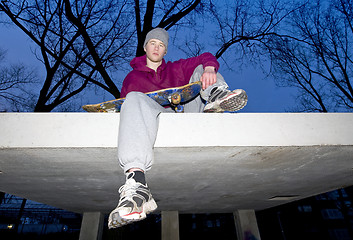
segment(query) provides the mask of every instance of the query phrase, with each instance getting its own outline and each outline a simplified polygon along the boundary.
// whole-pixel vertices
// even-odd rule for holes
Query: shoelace
[[[133,180],[128,180],[124,185],[119,188],[120,198],[121,201],[131,198],[134,196],[140,196],[144,197],[142,195],[137,193],[137,189],[140,192],[145,193],[147,196],[148,199],[149,193],[148,189],[144,188],[139,188],[140,186],[144,186],[144,185],[138,182],[136,182]],[[146,200],[148,200],[147,198]]]
[[[133,196],[136,192],[137,189],[139,185],[138,183],[128,180],[126,183],[119,188],[120,199],[122,200],[129,197],[129,196]]]

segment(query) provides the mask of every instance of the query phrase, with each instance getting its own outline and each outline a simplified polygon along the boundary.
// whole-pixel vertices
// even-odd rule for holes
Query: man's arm
[[[174,63],[181,64],[180,70],[181,68],[185,75],[185,79],[189,79],[191,75],[197,66],[202,65],[204,69],[204,72],[200,80],[202,81],[202,88],[205,89],[210,86],[214,84],[216,81],[216,74],[218,70],[219,66],[219,62],[217,60],[215,56],[208,52],[207,52],[195,57],[194,57],[186,59],[182,59]]]

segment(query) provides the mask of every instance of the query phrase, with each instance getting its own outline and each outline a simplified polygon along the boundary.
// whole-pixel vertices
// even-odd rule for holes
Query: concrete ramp
[[[353,184],[353,114],[345,113],[322,114],[316,113],[283,113],[193,114],[167,114],[160,114],[160,126],[155,146],[155,161],[152,170],[146,174],[149,185],[161,211],[177,210],[181,213],[232,212],[237,209],[264,209]],[[119,114],[95,113],[0,113],[1,132],[0,139],[0,191],[9,193],[75,212],[101,212],[106,213],[116,206],[118,198],[117,189],[125,180],[116,158],[116,153],[119,119]]]

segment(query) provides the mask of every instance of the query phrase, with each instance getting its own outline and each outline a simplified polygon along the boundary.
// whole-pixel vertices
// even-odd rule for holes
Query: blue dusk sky
[[[220,60],[220,72],[225,78],[231,89],[235,89],[239,88],[243,89],[247,92],[249,99],[248,105],[240,112],[284,112],[288,111],[295,106],[295,101],[294,94],[296,90],[292,88],[282,88],[276,87],[274,81],[266,77],[261,70],[251,66],[244,68],[240,72],[236,69],[232,71],[226,68],[224,63],[222,67],[222,60]],[[1,37],[0,40],[0,48],[7,51],[5,60],[11,63],[22,63],[28,66],[36,67],[39,73],[41,78],[44,78],[44,68],[39,60],[35,58],[33,51],[36,47],[26,35],[15,27],[4,26],[0,24]],[[103,97],[99,96],[92,96],[83,100],[83,104],[94,103],[113,99],[108,95]],[[166,58],[167,61],[179,60],[173,52],[178,52],[171,41]],[[126,76],[119,76],[119,79],[123,79]]]

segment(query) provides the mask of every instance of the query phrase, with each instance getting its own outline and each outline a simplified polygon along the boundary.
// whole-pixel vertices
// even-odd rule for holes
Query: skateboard
[[[198,95],[201,89],[202,85],[201,80],[196,82],[192,83],[179,87],[163,89],[161,90],[145,93],[147,96],[154,100],[161,105],[164,106],[170,105],[177,112],[183,112],[184,110],[181,104],[190,100],[191,100]],[[106,112],[111,113],[120,112],[121,107],[125,100],[125,98],[121,98],[117,99],[95,104],[89,105],[85,105],[82,107],[85,111],[90,112]]]

